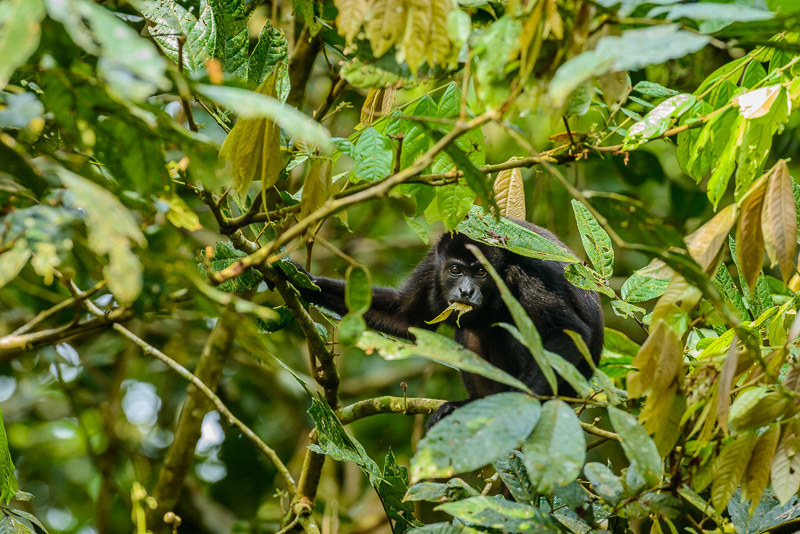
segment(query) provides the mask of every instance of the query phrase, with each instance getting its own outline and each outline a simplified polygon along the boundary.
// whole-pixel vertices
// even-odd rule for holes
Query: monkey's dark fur
[[[565,263],[540,260],[522,256],[501,248],[484,245],[461,234],[444,234],[398,290],[384,287],[374,287],[371,307],[364,317],[369,327],[394,336],[410,339],[409,326],[434,330],[438,325],[424,323],[438,316],[453,300],[471,304],[474,309],[460,317],[460,327],[456,327],[455,340],[496,366],[518,378],[538,394],[551,394],[550,387],[529,351],[506,330],[496,325],[501,322],[514,323],[493,281],[486,274],[473,254],[465,248],[466,243],[476,245],[484,254],[528,313],[540,333],[544,347],[571,362],[586,376],[591,375],[591,368],[564,329],[578,332],[586,343],[595,362],[599,360],[603,344],[603,320],[598,294],[575,287],[564,278]],[[470,400],[513,389],[475,374],[462,373],[462,378],[469,396],[469,400],[445,403],[429,420],[428,427]],[[308,301],[344,315],[347,311],[344,299],[345,281],[312,276],[321,291],[302,290],[302,296]],[[566,248],[556,236],[547,230],[524,221],[513,221]],[[559,395],[571,395],[572,389],[559,378]],[[447,321],[454,326],[456,313]]]

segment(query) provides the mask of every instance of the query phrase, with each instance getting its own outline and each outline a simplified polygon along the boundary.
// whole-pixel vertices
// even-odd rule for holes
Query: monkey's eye
[[[475,276],[481,278],[486,276],[487,275],[487,271],[486,270],[482,268],[478,268],[475,272]]]
[[[454,264],[450,266],[448,270],[450,274],[455,275],[459,275],[461,274],[461,270],[459,266]]]

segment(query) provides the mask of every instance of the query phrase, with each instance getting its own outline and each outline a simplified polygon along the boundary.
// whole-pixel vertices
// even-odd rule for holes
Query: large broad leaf
[[[621,291],[621,295],[624,300],[631,303],[643,302],[663,295],[669,285],[669,281],[672,277],[673,271],[660,260],[652,260],[651,263],[643,268],[633,272],[629,278],[623,284]]]
[[[768,255],[773,265],[778,264],[785,284],[795,271],[794,260],[797,243],[798,222],[794,202],[792,182],[785,160],[780,160],[776,165],[770,177],[766,188],[761,216],[761,226]]]
[[[418,449],[411,461],[411,480],[446,477],[476,469],[489,463],[518,446],[531,432],[539,419],[540,405],[536,399],[522,393],[506,392],[476,400],[456,410],[431,428],[418,445]]]
[[[535,489],[530,480],[529,475],[525,466],[523,454],[518,450],[513,450],[505,457],[497,460],[492,464],[505,485],[509,490],[516,501],[525,504],[535,505],[537,501],[537,494]]]
[[[650,487],[656,486],[660,483],[663,473],[661,460],[656,445],[634,416],[613,406],[609,406],[608,411],[612,425],[620,437],[622,447],[631,464],[628,474],[628,481],[629,485],[638,478],[643,481],[645,486]]]
[[[502,498],[483,496],[479,496],[468,499],[440,505],[435,510],[442,511],[470,524],[486,527],[504,532],[534,532],[538,534],[560,534],[561,531],[550,517],[537,508],[509,501]]]
[[[613,506],[617,504],[623,495],[624,487],[622,482],[606,465],[595,462],[589,462],[584,467],[584,473],[586,477],[590,482],[595,492],[603,498],[607,502]]]
[[[355,152],[353,153],[355,181],[362,181],[373,182],[387,177],[392,173],[394,162],[394,148],[390,139],[374,128],[370,127],[361,132],[355,146]]]
[[[32,254],[24,239],[20,239],[15,242],[13,247],[0,255],[0,288],[13,280],[26,265]]]
[[[147,242],[132,215],[122,203],[107,190],[60,166],[51,166],[62,182],[73,193],[75,206],[86,211],[86,223],[89,246],[95,253],[109,256],[109,264],[102,270],[110,290],[121,305],[129,305],[137,298],[142,288],[142,266],[137,255],[131,251],[132,242],[141,246],[146,246]]]
[[[288,71],[288,45],[283,30],[276,29],[267,21],[259,34],[257,43],[247,63],[247,79],[250,84],[259,85],[277,68],[279,71],[276,77],[276,95],[283,103],[287,99],[291,86]]]
[[[787,425],[772,461],[771,476],[772,487],[781,504],[785,504],[797,493],[800,486],[800,435],[798,435],[798,425],[796,421]]]
[[[277,99],[251,91],[232,87],[205,85],[200,84],[195,87],[198,92],[237,114],[243,119],[263,117],[269,118],[286,131],[289,136],[306,142],[319,148],[326,149],[331,148],[331,142],[329,134],[325,128],[302,113],[295,108],[284,103]]]
[[[709,36],[695,34],[679,29],[679,25],[662,25],[653,27],[624,31],[621,36],[605,36],[598,41],[595,50],[587,51],[565,62],[557,71],[550,84],[548,94],[557,105],[561,105],[572,91],[590,78],[612,71],[638,70],[649,65],[660,64],[671,59],[679,58],[703,48],[710,40]]]
[[[0,55],[3,59],[0,63],[0,90],[5,88],[12,74],[18,67],[22,66],[38,46],[41,33],[40,23],[46,14],[41,0],[10,0],[0,4]]]
[[[467,218],[458,226],[457,231],[475,240],[488,245],[505,248],[514,253],[534,258],[571,263],[580,263],[579,259],[569,251],[544,237],[505,218],[496,219],[479,207],[475,206],[471,209]]]
[[[416,345],[388,338],[373,332],[365,332],[358,341],[357,347],[369,353],[376,351],[386,360],[403,359],[416,356],[425,358],[466,372],[473,373],[524,391],[531,392],[529,388],[521,381],[489,363],[473,352],[451,339],[423,329],[411,328],[410,332],[416,337]]]
[[[737,436],[733,441],[726,446],[716,460],[714,467],[714,476],[712,488],[712,502],[718,514],[723,511],[739,485],[748,463],[757,437],[755,432],[751,431]]]
[[[523,449],[525,466],[533,484],[540,493],[547,493],[560,486],[565,486],[577,478],[581,471],[585,458],[585,440],[579,420],[569,405],[558,398],[544,404],[539,422],[530,438],[525,443]]]
[[[182,59],[184,68],[193,71],[203,67],[206,60],[213,56],[216,40],[214,16],[210,5],[201,1],[199,17],[174,0],[145,0],[142,7],[142,14],[155,24],[148,26],[149,33],[164,52],[172,61],[177,62]],[[181,39],[186,39],[182,46],[178,43]]]

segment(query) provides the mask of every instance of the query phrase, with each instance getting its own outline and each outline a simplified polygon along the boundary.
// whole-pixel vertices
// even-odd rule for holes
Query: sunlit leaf
[[[45,10],[41,0],[10,0],[0,5],[0,55],[3,59],[0,63],[0,90],[5,88],[11,76],[16,69],[23,65],[38,46],[41,34],[40,22],[45,18]]]
[[[525,192],[520,168],[517,167],[499,172],[496,178],[493,186],[495,193],[495,199],[500,210],[500,215],[509,218],[524,220],[526,216],[525,199]]]
[[[719,261],[723,247],[728,239],[728,235],[737,219],[738,213],[736,204],[730,204],[718,213],[709,221],[685,238],[688,252],[705,272],[716,272],[716,265]]]
[[[580,202],[576,200],[572,200],[572,206],[581,236],[583,245],[592,263],[601,276],[608,280],[613,275],[614,253],[611,240],[606,231],[602,228],[597,220],[587,208]]]
[[[213,55],[216,42],[214,14],[211,6],[207,3],[200,4],[200,15],[196,15],[177,2],[165,0],[144,0],[142,14],[154,24],[148,26],[148,30],[155,41],[172,61],[178,62],[179,56],[187,70],[193,71],[203,67],[205,61]],[[185,39],[183,46],[179,44],[179,39]]]
[[[18,489],[18,485],[15,473],[15,468],[9,451],[7,438],[3,421],[2,411],[0,411],[0,503],[7,504],[14,496]]]
[[[293,107],[283,103],[279,100],[260,93],[232,87],[199,84],[194,87],[200,93],[224,107],[233,111],[241,118],[249,119],[262,118],[267,118],[273,121],[286,131],[289,136],[299,139],[322,149],[329,149],[331,145],[330,136],[325,128]]]
[[[758,504],[769,482],[771,465],[776,451],[780,436],[780,424],[773,424],[759,437],[754,447],[742,479],[742,493],[744,498],[751,502],[751,514]]]
[[[407,14],[406,5],[400,0],[377,0],[371,4],[365,27],[365,32],[375,57],[381,57],[393,46],[400,37],[406,25],[406,18]]]
[[[369,4],[368,0],[335,0],[334,3],[338,11],[336,18],[336,27],[340,34],[344,36],[348,45],[352,43],[358,33],[365,18]]]

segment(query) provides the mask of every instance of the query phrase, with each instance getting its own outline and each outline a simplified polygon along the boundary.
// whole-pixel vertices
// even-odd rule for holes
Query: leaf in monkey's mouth
[[[460,302],[452,302],[448,307],[435,318],[430,321],[424,321],[428,324],[432,324],[444,321],[448,318],[453,311],[457,311],[458,315],[456,321],[457,326],[461,327],[459,322],[462,315],[474,309],[472,305]]]

